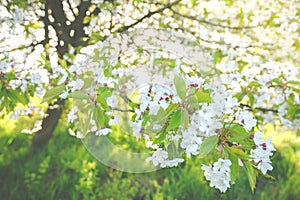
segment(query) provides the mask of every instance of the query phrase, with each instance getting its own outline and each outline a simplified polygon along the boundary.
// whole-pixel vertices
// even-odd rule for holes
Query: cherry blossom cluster
[[[207,166],[208,165],[202,165],[202,170],[204,170],[204,175],[206,179],[206,180],[210,181],[210,187],[214,187],[218,189],[222,192],[225,192],[229,187],[230,189],[230,167],[232,164],[230,160],[225,160],[221,158],[219,158],[219,160],[211,165]]]
[[[273,168],[271,165],[270,156],[272,156],[275,149],[272,143],[271,142],[271,138],[267,139],[269,140],[265,140],[262,138],[262,134],[260,131],[256,131],[255,134],[249,136],[253,139],[256,146],[255,149],[251,149],[250,156],[257,165],[256,167],[260,170],[261,170],[263,174],[266,174],[268,170],[272,170]]]
[[[300,96],[297,90],[299,83],[297,75],[299,73],[299,69],[289,63],[270,62],[262,63],[258,60],[247,61],[253,66],[243,69],[241,73],[229,70],[231,72],[226,72],[227,71],[224,67],[225,63],[221,63],[219,66],[222,71],[225,71],[221,76],[223,82],[236,93],[243,93],[243,88],[247,88],[252,91],[253,97],[246,95],[244,97],[244,101],[253,104],[253,107],[274,108],[268,111],[270,112],[256,113],[264,118],[264,123],[271,123],[276,124],[279,119],[284,125],[285,123],[287,128],[296,130],[299,129],[299,119],[288,113],[289,107],[294,107],[295,110],[300,104]],[[279,113],[275,115],[271,112]],[[236,87],[237,84],[240,87]]]
[[[168,152],[162,149],[163,148],[159,148],[152,154],[153,155],[145,160],[148,162],[152,161],[151,162],[156,166],[159,166],[163,168],[168,167],[177,167],[178,165],[179,164],[184,162],[184,159],[180,158],[169,159],[169,157]]]

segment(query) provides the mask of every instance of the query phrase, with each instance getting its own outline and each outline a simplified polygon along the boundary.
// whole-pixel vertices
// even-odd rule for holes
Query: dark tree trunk
[[[51,137],[57,125],[62,113],[64,104],[64,100],[59,100],[56,104],[55,108],[52,109],[50,108],[49,107],[46,113],[48,115],[44,119],[42,123],[42,128],[39,132],[35,134],[33,138],[32,143],[34,147],[40,147],[47,143]]]
[[[45,15],[42,19],[45,25],[45,39],[42,44],[48,44],[50,39],[48,34],[49,32],[49,26],[51,26],[55,29],[58,40],[64,42],[64,46],[58,45],[56,48],[59,56],[62,60],[64,55],[68,50],[68,46],[70,45],[74,47],[82,46],[86,46],[89,42],[83,40],[84,37],[87,37],[84,32],[83,28],[86,24],[82,23],[86,12],[91,5],[90,1],[83,1],[77,8],[79,11],[79,15],[75,16],[75,20],[69,25],[66,24],[68,20],[65,15],[63,8],[62,1],[60,0],[46,0],[45,11]],[[47,117],[43,120],[42,125],[42,129],[34,135],[32,143],[34,147],[40,147],[47,143],[51,137],[57,125],[62,113],[65,101],[60,99],[54,104],[58,105],[53,109],[49,108],[46,113]],[[93,15],[99,13],[100,9],[94,9]],[[54,22],[50,22],[49,15],[50,15],[54,18]],[[75,31],[75,35],[70,35],[71,30]]]

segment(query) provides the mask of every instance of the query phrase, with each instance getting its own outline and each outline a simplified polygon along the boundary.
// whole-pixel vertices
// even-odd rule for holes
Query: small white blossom
[[[239,123],[239,124],[243,125],[246,130],[249,131],[255,126],[256,126],[256,122],[257,122],[249,112],[245,111],[241,111],[236,115],[236,119]]]
[[[119,122],[120,116],[121,115],[114,115],[116,116],[112,116],[109,122],[110,127],[112,125],[118,124],[117,123]]]
[[[152,102],[150,102],[149,107],[149,114],[152,115],[156,115],[160,107],[160,105],[156,103]]]
[[[83,138],[83,136],[81,132],[80,131],[76,131],[76,133],[70,128],[69,127],[68,131],[70,135],[75,137],[79,139]]]
[[[69,93],[68,90],[64,90],[62,94],[59,95],[60,98],[65,99],[66,99]]]
[[[31,73],[30,76],[30,80],[31,84],[36,84],[40,85],[42,82],[41,77],[39,73]]]
[[[146,146],[147,148],[158,149],[159,148],[158,144],[153,144],[153,141],[151,141],[149,135],[144,134],[143,136],[145,141]]]
[[[258,163],[257,168],[262,171],[263,174],[266,174],[269,169],[269,171],[273,170],[273,168],[271,164],[269,163],[272,163],[268,160],[262,160]]]
[[[21,87],[20,87],[22,92],[25,92],[27,88],[28,83],[27,83],[26,79],[22,79],[21,83]]]
[[[68,73],[63,69],[62,70],[64,71],[61,72],[62,76],[58,82],[57,84],[60,85],[66,81],[68,77]]]
[[[186,81],[186,85],[189,86],[194,87],[198,87],[204,83],[204,79],[196,75],[194,76],[189,76],[185,77]]]
[[[133,134],[136,138],[137,140],[141,137],[140,136],[142,129],[142,122],[144,121],[140,120],[136,122],[130,122],[131,126],[132,126]]]
[[[20,86],[21,82],[20,80],[12,80],[9,82],[9,86],[14,90]]]
[[[12,71],[12,68],[10,63],[2,61],[0,61],[0,72],[4,73],[4,74]]]
[[[168,152],[164,150],[161,149],[163,148],[160,148],[156,150],[152,155],[152,156],[147,158],[146,160],[147,162],[152,161],[152,163],[156,166],[160,165],[162,163],[166,160],[168,159]]]
[[[236,108],[241,104],[239,103],[237,98],[233,98],[232,95],[228,95],[226,98],[226,102],[224,104],[224,113],[229,114],[233,114],[234,107],[235,108]]]
[[[88,131],[86,132],[96,132],[98,130],[96,122],[94,119],[91,119],[90,123],[90,127]]]
[[[109,128],[104,127],[104,128],[99,129],[101,130],[96,131],[95,135],[98,136],[100,136],[105,135],[103,136],[110,134],[108,133],[112,133],[112,130]]]
[[[168,167],[177,167],[178,165],[179,164],[184,162],[184,159],[180,158],[175,158],[171,160],[166,160],[163,162],[162,162],[160,166],[163,168]]]
[[[21,132],[23,133],[30,134],[35,133],[42,129],[42,120],[37,120],[35,123],[33,128],[32,129],[28,128],[22,130]]]
[[[273,154],[273,151],[275,151],[274,145],[271,142],[271,138],[267,139],[269,140],[264,140],[262,137],[262,132],[258,131],[256,131],[253,138],[254,142],[256,145],[255,149],[251,149],[250,154],[250,160],[253,160],[256,164],[257,162],[257,169],[261,170],[263,174],[266,174],[268,170],[272,170],[273,168],[271,165],[270,156],[274,155]]]
[[[78,107],[76,106],[74,106],[72,110],[69,112],[67,121],[71,123],[75,122],[73,121],[77,119],[78,119],[77,113],[78,111]]]
[[[79,74],[81,70],[81,68],[80,67],[76,65],[72,65],[69,69],[69,72],[76,74]]]
[[[77,79],[77,80],[69,82],[68,85],[70,88],[71,86],[71,90],[72,92],[82,89],[82,88],[84,85],[84,81],[80,79]]]
[[[189,158],[192,155],[196,155],[199,153],[198,150],[202,142],[202,138],[198,136],[197,136],[195,127],[191,126],[187,129],[188,130],[183,131],[182,136],[182,140],[180,144],[181,148],[185,149],[185,152]]]
[[[175,167],[179,165],[177,164],[184,162],[184,159],[180,158],[176,158],[172,159],[173,160],[168,159],[168,152],[162,149],[162,148],[158,148],[152,155],[152,156],[147,158],[146,161],[147,162],[153,161],[151,162],[155,165],[153,166],[159,166],[163,168],[168,167]]]

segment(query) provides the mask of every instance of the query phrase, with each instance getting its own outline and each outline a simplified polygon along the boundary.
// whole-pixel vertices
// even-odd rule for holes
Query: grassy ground
[[[15,200],[22,199],[111,199],[186,199],[280,199],[300,199],[300,177],[299,179],[300,159],[299,140],[290,134],[288,135],[276,136],[275,140],[278,150],[274,158],[274,170],[270,173],[275,177],[275,181],[259,176],[257,183],[257,188],[252,195],[245,175],[240,177],[228,192],[224,194],[214,189],[209,187],[209,183],[204,180],[203,173],[201,169],[201,160],[194,158],[190,159],[183,165],[178,168],[160,170],[155,172],[142,174],[133,174],[125,173],[111,169],[101,164],[88,153],[80,141],[68,135],[67,128],[61,125],[57,128],[49,143],[39,150],[34,150],[30,146],[32,136],[23,134],[19,132],[14,123],[6,120],[0,120],[0,195],[1,199],[11,199]]]

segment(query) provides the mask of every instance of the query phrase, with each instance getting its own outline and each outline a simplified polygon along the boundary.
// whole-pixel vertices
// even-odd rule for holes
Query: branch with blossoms
[[[89,133],[98,136],[105,136],[113,133],[113,127],[117,127],[124,123],[118,112],[125,113],[130,120],[131,133],[136,139],[147,138],[147,146],[154,153],[145,161],[150,162],[155,166],[161,168],[178,166],[183,162],[185,157],[197,156],[201,158],[211,155],[217,155],[221,158],[212,164],[202,166],[205,177],[211,186],[225,192],[234,182],[238,178],[239,170],[244,169],[248,176],[251,189],[254,190],[256,177],[259,172],[265,175],[273,169],[270,158],[275,150],[270,138],[266,141],[262,137],[262,132],[258,129],[257,121],[251,113],[240,109],[244,104],[239,103],[237,98],[233,97],[233,93],[227,90],[223,83],[216,79],[206,80],[195,74],[187,74],[182,71],[168,84],[149,83],[148,86],[136,91],[139,96],[137,100],[131,95],[122,90],[121,84],[131,83],[135,80],[128,74],[124,72],[121,76],[122,67],[115,70],[98,68],[93,70],[73,68],[68,75],[71,80],[68,84],[48,91],[44,98],[48,100],[54,97],[54,92],[62,98],[71,98],[78,101],[68,115],[68,122],[76,124],[77,130],[70,130],[73,135],[79,138],[85,138]],[[179,150],[171,153],[167,150],[170,144]],[[83,128],[82,121],[85,125],[88,119],[90,124],[89,128]],[[92,80],[94,84],[83,84]],[[124,105],[127,109],[123,109]]]
[[[111,55],[109,48],[106,52],[102,53],[100,60],[98,49],[91,55],[86,54],[88,60],[85,66],[75,65],[67,71],[62,72],[58,87],[48,91],[44,98],[60,97],[73,99],[76,103],[68,116],[68,122],[74,124],[71,134],[79,138],[84,138],[88,135],[105,136],[114,134],[114,130],[122,130],[122,125],[127,124],[131,129],[127,132],[139,140],[144,140],[152,155],[145,160],[158,168],[173,167],[180,165],[185,159],[193,156],[201,158],[208,157],[216,157],[220,159],[207,161],[202,167],[205,178],[210,181],[210,185],[224,192],[233,185],[241,170],[245,171],[248,177],[250,188],[254,191],[256,177],[260,174],[270,177],[267,173],[273,169],[271,162],[275,149],[270,139],[263,139],[261,126],[264,113],[278,115],[280,120],[297,119],[298,115],[291,108],[288,113],[283,112],[286,105],[282,105],[282,98],[272,101],[277,103],[267,103],[270,98],[265,93],[270,82],[281,86],[283,81],[273,76],[267,77],[263,74],[273,74],[267,71],[254,71],[261,73],[253,75],[246,71],[245,75],[230,73],[225,80],[213,78],[216,74],[205,76],[197,69],[175,58],[163,59],[164,54],[155,52],[155,56],[151,56],[151,50],[144,50],[147,60],[132,59],[132,63],[123,61],[118,55],[119,62],[112,64],[106,60],[105,53]],[[160,76],[160,73],[176,72],[167,83],[161,84],[143,79],[141,84],[135,84],[138,77],[143,76],[136,66],[145,67],[145,71],[153,73],[150,77]],[[284,91],[284,96],[293,108],[293,102],[300,103],[292,86],[289,91]],[[132,42],[128,44],[138,49],[138,44]],[[284,84],[285,86],[298,84],[297,81]],[[274,67],[262,66],[262,69],[274,69]],[[217,66],[210,71],[218,73]],[[138,58],[142,58],[144,54],[141,50]],[[144,83],[148,83],[143,88],[138,88]],[[177,150],[169,152],[171,147]],[[270,93],[275,97],[281,96]],[[216,59],[222,60],[222,56]],[[87,123],[89,127],[83,126]],[[166,67],[166,70],[159,70]],[[275,74],[285,74],[281,72]],[[240,90],[237,85],[241,86]]]

